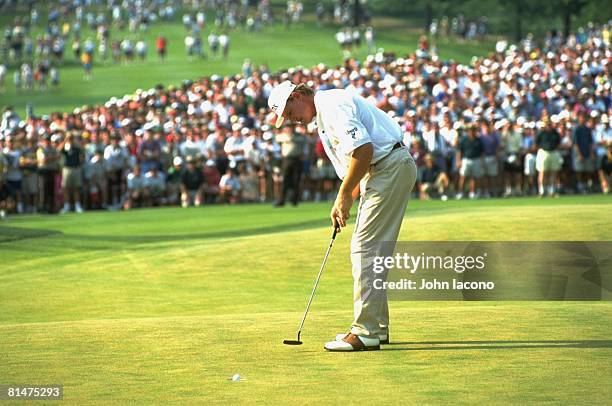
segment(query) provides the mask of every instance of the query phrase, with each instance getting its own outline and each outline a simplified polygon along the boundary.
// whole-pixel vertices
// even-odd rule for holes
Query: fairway
[[[328,224],[329,202],[276,209],[265,205],[211,206],[195,209],[168,208],[109,213],[92,211],[82,215],[13,217],[0,224],[0,375],[5,383],[62,383],[67,404],[122,403],[281,403],[324,404],[360,399],[367,403],[492,403],[559,402],[577,404],[605,404],[612,396],[609,383],[612,376],[612,304],[601,302],[391,302],[391,343],[378,352],[341,354],[324,352],[323,343],[349,328],[352,317],[352,281],[348,253],[351,225],[337,237],[302,336],[305,345],[294,347],[282,346],[282,339],[293,338],[332,230]],[[410,202],[400,236],[400,241],[494,240],[612,240],[609,196],[592,196],[537,200],[529,198],[503,200]],[[229,380],[234,373],[242,376],[240,383]]]

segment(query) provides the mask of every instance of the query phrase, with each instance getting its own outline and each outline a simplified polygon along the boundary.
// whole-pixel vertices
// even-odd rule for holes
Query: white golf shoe
[[[380,344],[389,344],[389,334],[387,333],[381,333],[380,335],[379,333],[379,338]],[[336,341],[339,341],[346,337],[349,333],[342,333],[336,335]]]
[[[324,348],[329,351],[338,352],[367,351],[380,350],[380,340],[377,338],[369,338],[355,335],[355,334],[350,333],[340,340],[331,341],[325,344]]]

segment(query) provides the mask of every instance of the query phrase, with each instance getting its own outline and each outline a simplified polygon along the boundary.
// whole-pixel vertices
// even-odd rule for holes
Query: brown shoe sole
[[[342,340],[352,345],[353,351],[371,351],[380,350],[380,345],[370,346],[365,346],[359,339],[355,334],[350,333]]]

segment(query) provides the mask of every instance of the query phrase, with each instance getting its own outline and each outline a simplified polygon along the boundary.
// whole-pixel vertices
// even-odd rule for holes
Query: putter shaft
[[[338,228],[334,227],[333,234],[322,263],[313,287],[307,306],[299,327],[297,335],[297,341],[299,341],[301,332],[310,307],[313,299],[321,276],[328,257],[330,253],[334,241],[338,231]]]

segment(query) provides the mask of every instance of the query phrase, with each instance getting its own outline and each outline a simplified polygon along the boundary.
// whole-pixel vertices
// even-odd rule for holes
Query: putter
[[[283,340],[283,344],[288,345],[300,345],[303,343],[300,339],[301,332],[307,315],[310,307],[318,284],[324,268],[326,262],[331,250],[334,241],[338,231],[338,228],[334,227],[333,234],[328,248],[315,281],[307,306],[299,327],[297,334],[297,340]]]

